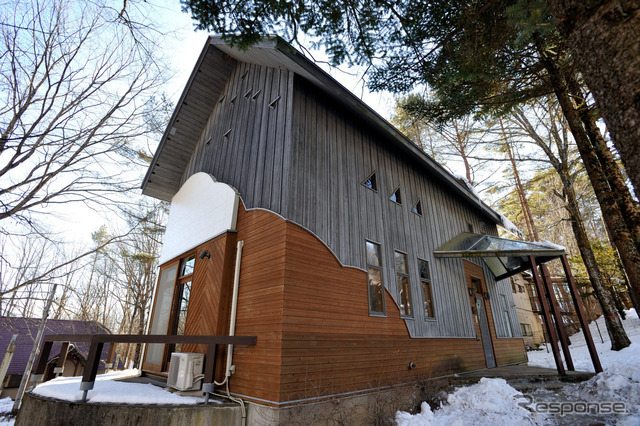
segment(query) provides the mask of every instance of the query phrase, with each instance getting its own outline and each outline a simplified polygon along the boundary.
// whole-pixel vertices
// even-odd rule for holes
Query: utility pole
[[[42,319],[35,339],[33,345],[20,385],[15,398],[13,409],[14,413],[18,411],[28,382],[29,382],[30,375],[35,359],[39,352],[41,342],[50,308],[52,304],[57,286],[57,284],[54,284],[49,295],[47,302],[43,311]]]

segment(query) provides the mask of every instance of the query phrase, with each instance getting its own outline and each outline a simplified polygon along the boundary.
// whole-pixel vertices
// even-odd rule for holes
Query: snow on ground
[[[96,376],[94,388],[87,393],[87,401],[94,403],[118,403],[141,404],[195,404],[203,402],[203,397],[186,397],[175,394],[153,385],[118,381],[113,379],[137,376],[139,370],[123,370]],[[83,391],[79,391],[81,377],[60,377],[40,384],[33,390],[33,394],[41,396],[70,401],[81,401]]]
[[[589,328],[599,356],[603,369],[605,369],[627,363],[627,360],[640,360],[640,321],[634,309],[626,311],[626,320],[623,321],[624,327],[632,343],[630,346],[620,351],[610,351],[611,346],[604,319],[602,316],[591,323]],[[582,331],[571,336],[570,339],[571,343],[569,347],[570,353],[576,370],[595,372]],[[555,363],[549,349],[549,354],[546,350],[532,351],[528,352],[529,361],[529,365],[556,369]]]
[[[10,426],[14,424],[14,418],[9,419],[5,416],[12,411],[14,401],[10,398],[4,398],[0,400],[0,426]]]
[[[404,412],[398,412],[395,419],[397,424],[405,426],[436,425],[469,425],[480,426],[484,425],[491,426],[509,424],[513,425],[526,424],[543,424],[546,418],[545,414],[532,413],[519,404],[520,400],[513,397],[520,393],[508,384],[504,379],[494,379],[482,378],[478,384],[459,388],[447,397],[447,404],[433,412],[425,401],[421,404],[421,413],[414,415]]]
[[[473,425],[532,424],[536,425],[559,424],[603,424],[640,425],[640,320],[633,309],[626,312],[627,318],[623,323],[632,344],[621,351],[611,351],[603,317],[591,323],[590,328],[604,371],[585,382],[565,386],[557,393],[543,390],[529,395],[523,395],[501,379],[482,378],[478,384],[460,388],[447,396],[446,403],[433,412],[425,402],[421,406],[421,412],[413,415],[406,412],[396,412],[396,423],[401,426],[444,425]],[[571,337],[570,351],[577,370],[594,371],[582,332]],[[542,350],[528,352],[531,366],[556,368],[551,352]],[[603,344],[597,329],[599,325],[604,340]]]

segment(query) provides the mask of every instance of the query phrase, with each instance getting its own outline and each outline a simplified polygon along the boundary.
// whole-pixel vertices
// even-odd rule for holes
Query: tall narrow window
[[[160,272],[155,299],[152,321],[149,331],[150,334],[166,334],[168,329],[171,316],[172,297],[174,293],[179,264],[175,262],[163,268]],[[165,345],[161,344],[148,344],[145,362],[158,366],[155,368],[162,368]]]
[[[505,324],[506,329],[507,337],[513,337],[513,333],[511,325],[507,302],[506,298],[504,294],[501,294],[501,299]]]
[[[435,318],[435,314],[431,289],[431,280],[430,276],[429,263],[424,260],[418,259],[419,273],[422,291],[424,315],[425,319],[430,319]]]
[[[362,185],[374,191],[377,191],[377,185],[376,174],[374,171],[369,177],[362,182]]]
[[[397,279],[398,293],[398,298],[400,310],[400,315],[404,317],[413,317],[413,311],[409,278],[408,271],[406,254],[396,251],[395,254],[395,266]]]
[[[390,197],[389,199],[394,202],[398,204],[402,204],[402,200],[401,195],[400,188],[396,188],[396,189]]]
[[[370,314],[379,315],[385,315],[384,296],[384,287],[382,277],[382,266],[380,252],[380,246],[377,244],[366,240],[366,256],[368,276],[368,284],[369,310]]]
[[[192,256],[182,259],[180,267],[178,281],[176,286],[174,295],[173,314],[174,321],[171,334],[184,335],[186,326],[187,316],[191,290],[192,278],[195,262],[195,256]],[[181,352],[183,345],[179,343],[174,345],[172,352]]]

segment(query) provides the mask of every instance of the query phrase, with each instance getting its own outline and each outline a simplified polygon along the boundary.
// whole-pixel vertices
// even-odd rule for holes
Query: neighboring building
[[[0,362],[14,334],[18,336],[14,354],[3,383],[1,397],[14,397],[20,384],[24,371],[26,367],[41,320],[37,318],[5,317],[0,317]],[[109,330],[94,321],[81,321],[48,319],[45,326],[44,335],[59,334],[112,334]],[[89,342],[71,342],[62,376],[79,376],[83,374],[89,350]],[[43,381],[55,378],[54,367],[57,361],[61,343],[57,341],[53,346]],[[101,358],[106,360],[108,351],[108,345],[106,345]],[[105,372],[105,366],[102,361],[99,366],[99,372]]]
[[[234,373],[229,382],[231,393],[248,401],[278,407],[374,390],[445,374],[523,362],[527,360],[509,280],[512,268],[496,274],[491,271],[506,267],[499,258],[444,258],[460,254],[459,247],[486,234],[495,237],[502,219],[463,184],[318,67],[280,39],[265,41],[245,51],[230,48],[217,38],[209,38],[165,132],[144,181],[142,193],[171,203],[149,333],[227,335],[231,318],[232,288],[238,283],[236,335],[257,336],[257,346],[233,348]],[[147,374],[167,375],[172,347],[156,344],[148,346],[142,368]],[[540,250],[557,256],[559,251],[539,244]],[[185,352],[201,350],[191,344],[178,349]],[[512,260],[520,268],[528,253]],[[219,361],[224,360],[225,348],[219,348]],[[447,244],[454,250],[437,252]]]
[[[563,323],[569,336],[579,331],[580,327],[575,308],[571,299],[567,282],[565,277],[551,277],[551,281],[559,309],[563,319]],[[581,299],[585,314],[586,320],[590,322],[596,319],[602,315],[602,311],[598,300],[595,296],[590,285],[585,287],[580,287]],[[526,283],[526,287],[533,313],[540,317],[542,313],[539,302],[532,279],[531,275],[524,275],[522,280]]]
[[[523,337],[525,345],[528,349],[537,349],[539,345],[546,341],[544,331],[542,320],[540,316],[539,308],[533,309],[532,304],[531,281],[525,279],[521,273],[510,277],[515,306],[519,320],[521,333]]]

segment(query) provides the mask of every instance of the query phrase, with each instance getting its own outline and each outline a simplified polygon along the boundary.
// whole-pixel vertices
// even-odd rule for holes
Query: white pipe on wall
[[[233,283],[233,292],[231,310],[229,336],[234,336],[235,332],[237,313],[238,296],[242,250],[244,245],[244,241],[237,241],[237,246],[235,267]],[[221,386],[227,383],[231,375],[234,344],[228,344],[226,368],[224,380],[220,383],[214,382],[217,386]]]

